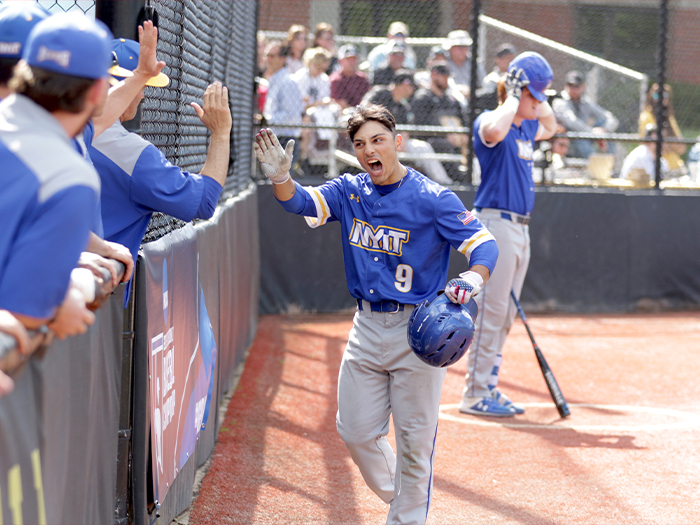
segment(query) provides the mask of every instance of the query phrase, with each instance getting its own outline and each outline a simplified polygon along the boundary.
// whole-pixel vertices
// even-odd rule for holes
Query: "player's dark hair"
[[[393,134],[395,134],[396,121],[391,112],[385,106],[374,104],[362,104],[357,106],[354,112],[348,122],[347,131],[352,142],[355,135],[362,125],[369,121],[375,121],[379,123],[389,130]]]
[[[30,66],[23,61],[14,69],[14,74],[9,83],[10,89],[29,98],[49,112],[64,111],[71,113],[78,113],[83,110],[87,93],[97,80],[60,74]]]
[[[15,66],[20,60],[16,58],[0,57],[0,84],[8,84],[13,74],[13,70]]]

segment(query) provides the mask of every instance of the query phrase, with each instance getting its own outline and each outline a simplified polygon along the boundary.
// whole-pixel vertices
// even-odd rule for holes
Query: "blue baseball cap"
[[[51,15],[37,3],[19,2],[18,3],[6,4],[0,9],[0,57],[14,59],[20,59],[28,36],[33,27],[41,21]]]
[[[58,13],[40,22],[30,31],[22,56],[29,65],[56,73],[84,78],[96,79],[108,76],[108,70],[112,67],[111,32],[100,20],[92,20],[81,13]]]
[[[120,68],[124,68],[130,72],[135,70],[138,65],[140,50],[140,44],[133,40],[121,38],[112,40],[112,50],[116,55],[118,62]],[[155,87],[164,87],[168,85],[170,78],[162,72],[157,75],[149,79],[145,85]],[[119,78],[125,76],[118,73],[111,73],[114,77]]]

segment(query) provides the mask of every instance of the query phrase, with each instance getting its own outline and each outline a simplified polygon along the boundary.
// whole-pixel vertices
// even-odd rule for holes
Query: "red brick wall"
[[[260,0],[259,9],[259,29],[263,30],[278,31],[287,31],[292,24],[301,24],[308,28],[310,23],[310,0]]]

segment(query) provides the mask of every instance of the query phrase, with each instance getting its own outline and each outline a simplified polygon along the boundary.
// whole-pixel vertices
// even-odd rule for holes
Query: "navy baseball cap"
[[[81,13],[60,13],[49,17],[38,23],[30,32],[21,57],[31,66],[56,73],[83,78],[97,79],[108,76],[112,63],[111,41],[112,37],[110,30],[99,20],[94,21]]]
[[[116,55],[120,68],[123,68],[130,72],[135,70],[138,65],[140,50],[140,44],[133,40],[121,38],[112,40],[112,50]],[[161,72],[157,75],[149,79],[145,85],[155,87],[164,87],[168,85],[170,80],[168,76]],[[126,75],[112,73],[113,76],[120,79]]]
[[[36,3],[18,2],[19,3],[5,4],[0,10],[0,57],[12,59],[20,59],[28,36],[33,27],[41,21],[50,16],[50,13]]]

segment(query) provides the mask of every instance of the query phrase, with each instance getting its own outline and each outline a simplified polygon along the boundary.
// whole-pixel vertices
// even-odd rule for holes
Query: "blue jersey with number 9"
[[[392,300],[407,304],[415,304],[435,297],[438,290],[444,287],[447,277],[451,245],[467,257],[472,265],[481,264],[493,271],[498,252],[494,238],[482,224],[466,209],[457,195],[409,167],[408,173],[398,188],[383,196],[378,193],[368,174],[352,175],[347,174],[318,187],[303,188],[297,183],[297,193],[291,200],[281,203],[287,211],[306,216],[307,223],[314,228],[332,221],[340,221],[342,230],[342,244],[348,287],[352,297],[372,302]]]

